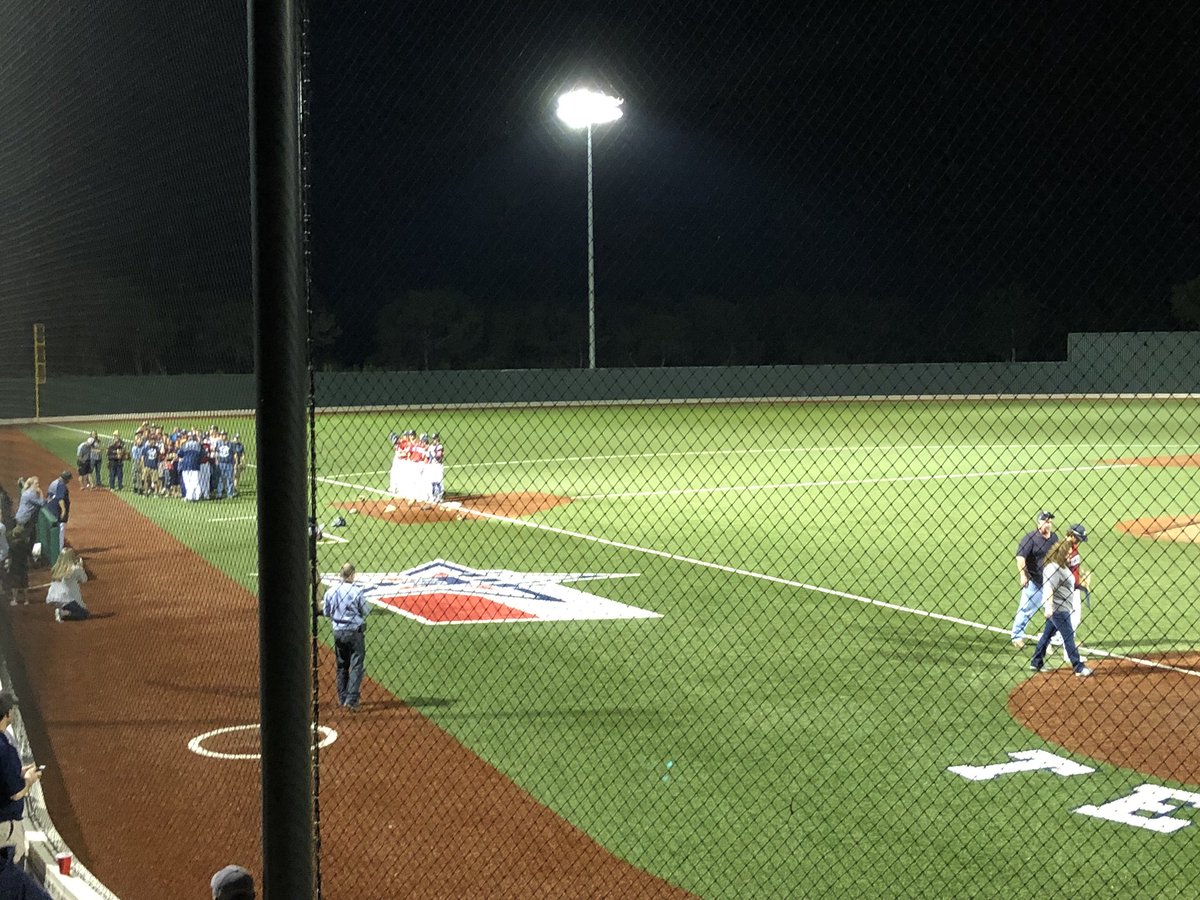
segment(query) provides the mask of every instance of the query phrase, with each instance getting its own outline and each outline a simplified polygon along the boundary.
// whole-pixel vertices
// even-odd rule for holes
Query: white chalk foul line
[[[959,617],[933,612],[782,577],[712,562],[697,558],[609,539],[535,522],[464,508],[467,515],[547,532],[659,558],[689,564],[708,569],[849,600],[879,608],[1003,635],[1007,638],[1011,634],[1009,629],[977,622]],[[1080,652],[1129,662],[1153,668],[1199,677],[1200,671],[1178,667],[1152,660],[1109,652],[1096,648],[1079,646]]]
[[[932,612],[794,580],[724,565],[682,555],[612,540],[543,524],[464,508],[464,513],[471,516],[534,529],[652,556],[850,600],[881,608],[1008,636],[1008,629]],[[778,484],[587,495],[581,495],[575,499],[611,499],[628,497],[775,489],[859,484],[960,479],[984,477],[1136,468],[1132,462],[1094,465],[909,476],[786,483]],[[1200,671],[1168,665],[1157,661],[1114,653],[1097,648],[1080,646],[1080,650],[1096,656],[1131,662],[1138,665],[1199,677]],[[318,482],[389,496],[388,491],[330,478],[318,477]],[[555,458],[539,461],[544,462],[616,458],[628,458],[623,456]],[[917,445],[926,447],[967,446],[1012,446],[1012,444],[982,445]],[[1155,445],[1160,447],[1189,445]],[[66,430],[77,430],[55,425]],[[677,454],[651,454],[652,456]]]
[[[1107,464],[967,472],[901,476],[886,476],[846,479],[822,480],[711,487],[572,495],[575,500],[622,499],[639,497],[670,496],[734,492],[796,489],[800,488],[894,483],[920,482],[1053,473],[1099,471],[1139,467],[1131,462]]]

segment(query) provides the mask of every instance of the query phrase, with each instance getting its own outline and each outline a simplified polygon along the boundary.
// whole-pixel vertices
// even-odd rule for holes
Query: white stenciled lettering
[[[972,781],[987,781],[1001,776],[1025,772],[1044,771],[1063,777],[1091,774],[1094,769],[1055,755],[1045,750],[1028,750],[1007,753],[1012,762],[981,766],[964,765],[947,767],[949,771]]]
[[[1085,805],[1073,811],[1076,813],[1163,834],[1172,833],[1193,824],[1187,820],[1174,817],[1170,815],[1184,806],[1200,809],[1200,793],[1189,792],[1160,786],[1143,784],[1138,786],[1131,795],[1117,799],[1101,805]]]

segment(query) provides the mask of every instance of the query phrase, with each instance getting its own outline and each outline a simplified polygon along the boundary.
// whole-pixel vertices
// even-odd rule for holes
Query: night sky
[[[1170,311],[1171,289],[1200,277],[1198,23],[1193,4],[1073,4],[1070,9],[993,1],[855,10],[840,4],[684,4],[667,1],[643,7],[549,3],[313,4],[309,39],[313,283],[343,338],[327,351],[333,364],[434,365],[439,359],[392,358],[372,341],[383,309],[457,296],[491,328],[531,306],[561,316],[577,362],[586,311],[586,162],[584,134],[567,131],[552,114],[557,93],[583,83],[624,97],[625,118],[595,132],[596,279],[602,365],[647,364],[627,337],[666,309],[665,330],[702,299],[733,318],[792,338],[747,344],[714,361],[755,362],[1006,357],[1015,343],[1022,358],[1062,356],[1066,331],[1196,328]],[[215,16],[191,11],[15,11],[0,13],[6,71],[0,105],[19,129],[0,138],[0,177],[14,189],[0,219],[0,285],[21,311],[89,303],[96,277],[177,303],[198,292],[236,318],[248,285],[243,18],[237,5]],[[805,322],[825,352],[805,352]]]

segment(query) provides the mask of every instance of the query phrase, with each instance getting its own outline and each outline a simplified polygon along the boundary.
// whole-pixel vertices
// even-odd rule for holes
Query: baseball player
[[[1021,539],[1015,556],[1021,590],[1017,613],[1012,627],[1010,639],[1013,647],[1019,650],[1024,647],[1024,631],[1034,614],[1042,605],[1042,559],[1058,540],[1053,531],[1053,513],[1043,510],[1037,517],[1037,527]]]
[[[426,452],[425,472],[429,485],[429,498],[432,503],[439,504],[443,502],[444,496],[444,447],[437,432],[431,436]]]
[[[389,479],[389,493],[395,496],[401,495],[404,477],[404,465],[408,455],[409,439],[410,431],[405,431],[401,436],[393,432],[389,435],[389,440],[393,453]]]

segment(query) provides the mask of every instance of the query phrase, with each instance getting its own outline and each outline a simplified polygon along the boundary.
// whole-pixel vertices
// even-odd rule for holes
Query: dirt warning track
[[[83,588],[95,617],[87,622],[57,623],[39,596],[31,606],[7,607],[12,639],[6,650],[38,762],[48,766],[43,783],[51,816],[79,858],[123,900],[205,896],[212,872],[232,861],[261,872],[260,762],[200,755],[187,747],[199,735],[234,726],[248,726],[207,738],[202,745],[220,754],[256,754],[258,711],[257,603],[256,597],[108,491],[74,491],[67,541],[83,555],[91,579]],[[687,897],[686,893],[617,858],[421,715],[419,710],[367,680],[360,714],[345,713],[329,700],[334,665],[324,647],[319,656],[322,724],[338,734],[321,752],[321,856],[325,897],[332,898],[449,897]],[[46,484],[64,464],[14,429],[0,429],[0,480],[14,486],[18,475],[38,473]]]

